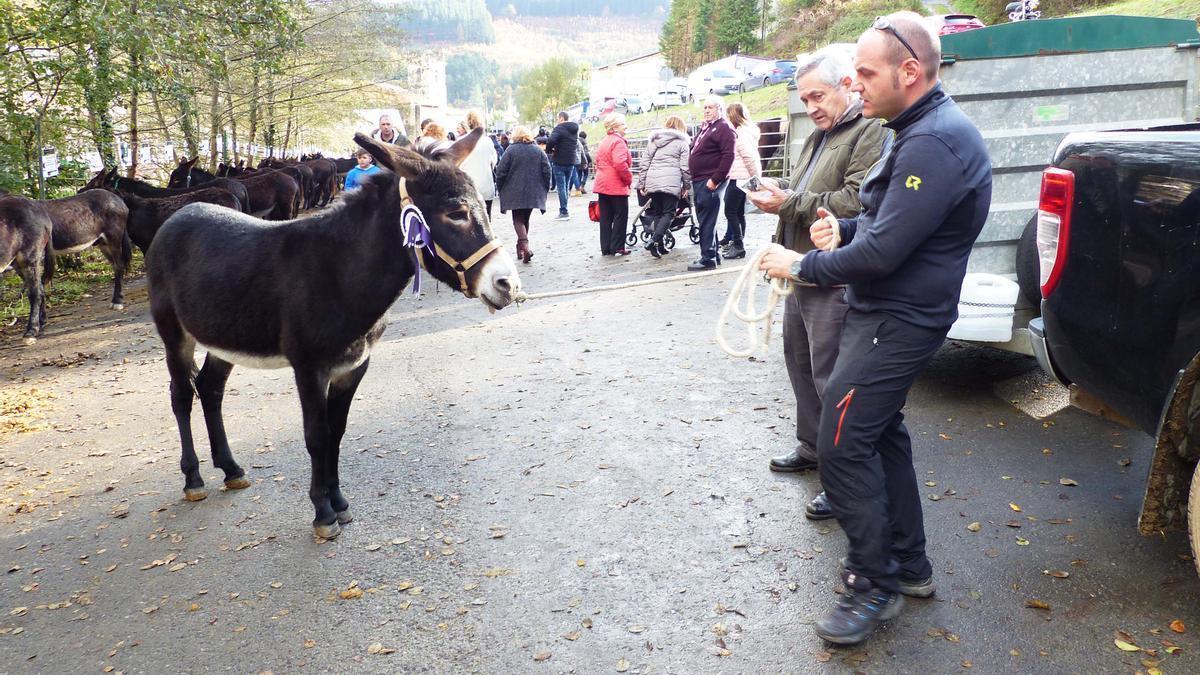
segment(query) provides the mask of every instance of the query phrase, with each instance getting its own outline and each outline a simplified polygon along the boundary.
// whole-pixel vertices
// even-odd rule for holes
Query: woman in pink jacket
[[[746,254],[743,242],[746,225],[745,213],[746,197],[745,191],[738,185],[753,177],[761,178],[761,164],[758,146],[760,131],[757,125],[751,121],[741,103],[733,103],[728,106],[727,112],[729,120],[736,132],[735,157],[729,172],[730,179],[725,194],[725,214],[727,222],[726,232],[720,243],[725,248],[723,256],[730,259],[744,258]]]
[[[620,256],[629,255],[630,251],[625,246],[628,222],[628,198],[633,177],[631,172],[632,160],[624,134],[626,129],[625,116],[618,113],[611,113],[604,118],[604,124],[607,134],[600,144],[593,158],[596,171],[593,190],[598,196],[600,216],[600,241],[602,255],[608,256],[615,255]]]

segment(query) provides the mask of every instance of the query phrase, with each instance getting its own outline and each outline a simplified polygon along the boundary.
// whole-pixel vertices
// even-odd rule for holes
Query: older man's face
[[[705,121],[711,122],[717,119],[719,115],[719,107],[716,103],[710,102],[706,102],[703,106],[703,113]]]
[[[797,91],[810,118],[817,127],[825,131],[831,129],[836,121],[845,111],[849,103],[848,89],[845,83],[835,86],[824,81],[815,68],[797,80]]]

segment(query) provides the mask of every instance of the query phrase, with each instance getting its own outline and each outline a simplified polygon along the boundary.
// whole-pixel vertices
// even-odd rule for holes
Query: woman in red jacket
[[[600,240],[602,255],[627,256],[630,252],[625,246],[628,223],[628,198],[632,181],[632,159],[624,134],[626,129],[625,116],[617,112],[604,117],[604,124],[607,134],[600,144],[593,158],[596,172],[593,190],[598,196],[600,215]]]

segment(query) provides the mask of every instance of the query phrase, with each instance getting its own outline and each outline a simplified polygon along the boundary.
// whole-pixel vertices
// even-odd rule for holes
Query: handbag
[[[600,222],[600,211],[598,199],[589,201],[587,211],[589,220],[598,223]]]

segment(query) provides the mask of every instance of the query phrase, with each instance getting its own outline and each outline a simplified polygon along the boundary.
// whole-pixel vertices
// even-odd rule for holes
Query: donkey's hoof
[[[238,490],[245,489],[251,486],[251,481],[247,478],[243,476],[238,478],[228,479],[224,481],[225,488],[229,490]]]
[[[199,488],[184,488],[184,497],[186,501],[193,502],[202,501],[208,496],[208,492],[206,488],[201,487]]]
[[[335,513],[336,518],[337,522],[341,524],[345,524],[349,523],[353,521],[353,514],[348,506],[345,510]]]
[[[316,537],[326,539],[334,539],[340,534],[341,530],[340,524],[336,521],[326,525],[314,525],[314,533]]]
[[[111,306],[113,310],[123,310],[126,306],[122,303],[112,303],[112,306]]]

